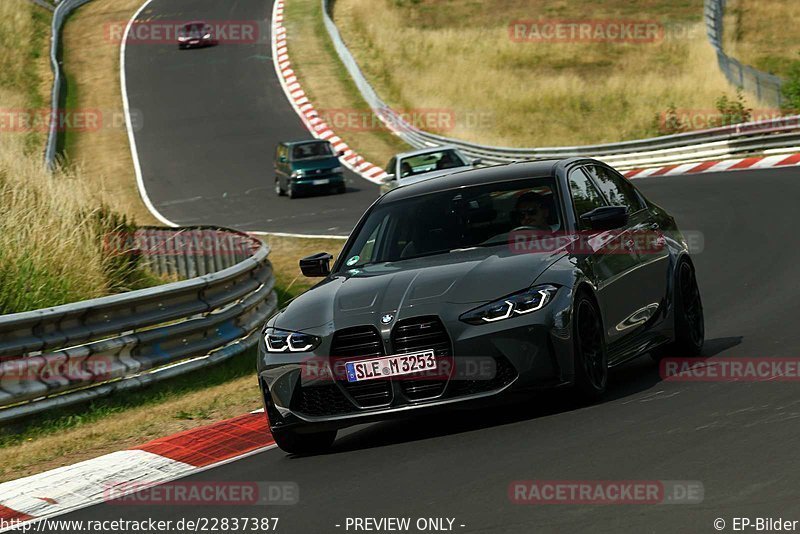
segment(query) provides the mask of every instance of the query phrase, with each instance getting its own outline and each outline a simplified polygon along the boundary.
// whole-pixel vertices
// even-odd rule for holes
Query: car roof
[[[415,156],[449,149],[453,149],[459,151],[457,147],[453,145],[444,145],[422,149],[395,154],[395,158],[400,159],[405,158],[411,156]]]
[[[383,196],[381,201],[389,202],[440,191],[495,182],[502,182],[517,179],[546,177],[555,175],[555,169],[560,165],[569,165],[574,162],[589,162],[588,158],[568,158],[566,159],[545,159],[505,164],[460,171],[444,176],[435,177],[393,189],[388,192]]]
[[[329,141],[322,139],[315,139],[310,139],[298,140],[288,141],[284,141],[280,143],[280,144],[288,147],[311,143],[329,143]]]

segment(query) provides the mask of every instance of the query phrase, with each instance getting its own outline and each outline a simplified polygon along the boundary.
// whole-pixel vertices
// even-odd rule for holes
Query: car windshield
[[[324,142],[314,142],[312,143],[306,143],[295,146],[292,149],[292,160],[301,160],[333,157],[333,152],[330,143]]]
[[[400,167],[401,178],[417,175],[430,172],[466,166],[467,162],[453,149],[448,149],[439,151],[405,157],[401,161]]]
[[[343,253],[344,261],[340,270],[346,270],[369,264],[401,261],[424,256],[443,254],[475,247],[508,246],[511,232],[517,230],[557,231],[563,228],[561,211],[554,179],[550,176],[466,187],[381,203],[373,209],[350,246]]]

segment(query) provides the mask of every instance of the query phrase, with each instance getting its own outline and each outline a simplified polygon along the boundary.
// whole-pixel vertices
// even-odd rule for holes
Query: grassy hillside
[[[800,3],[796,0],[730,0],[726,8],[726,29],[724,37],[726,52],[744,63],[781,76],[786,76],[789,72],[792,64],[800,61],[800,27],[797,23],[800,19]]]
[[[556,2],[544,0],[499,0],[491,2],[466,2],[454,0],[336,0],[334,17],[345,39],[372,84],[391,106],[402,109],[447,109],[455,118],[455,126],[442,132],[453,137],[492,144],[518,146],[550,146],[612,142],[659,134],[658,116],[672,106],[681,110],[713,110],[716,98],[736,93],[718,70],[715,55],[707,41],[702,20],[703,0],[650,0],[634,3],[622,0]],[[650,42],[636,41],[619,42],[561,41],[517,42],[510,37],[510,23],[520,21],[581,20],[618,20],[654,23],[659,29],[659,37]],[[747,94],[746,104],[759,107]]]

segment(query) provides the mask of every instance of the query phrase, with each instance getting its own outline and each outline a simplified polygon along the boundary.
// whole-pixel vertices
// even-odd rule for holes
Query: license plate
[[[420,352],[355,361],[347,362],[346,369],[348,382],[353,382],[407,375],[423,371],[434,370],[438,367],[433,349]]]
[[[313,180],[312,183],[314,185],[322,185],[327,184],[329,183],[329,179],[320,179],[316,180]]]

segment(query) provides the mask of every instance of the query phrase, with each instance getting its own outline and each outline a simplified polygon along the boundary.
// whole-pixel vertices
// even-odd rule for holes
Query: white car
[[[402,153],[397,155],[390,160],[385,169],[387,174],[380,189],[383,194],[394,188],[407,185],[428,179],[470,169],[481,163],[480,159],[471,160],[465,156],[455,146],[444,146]]]

